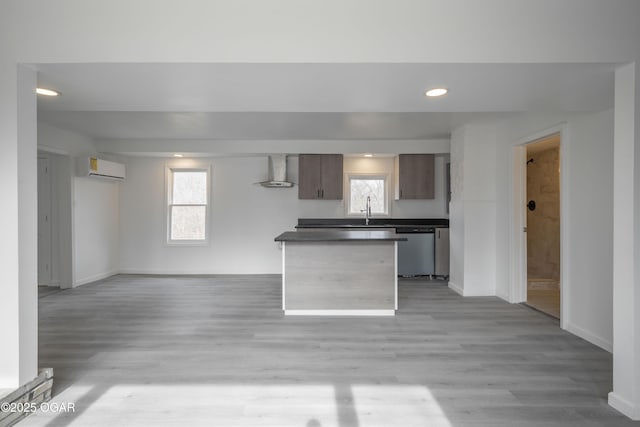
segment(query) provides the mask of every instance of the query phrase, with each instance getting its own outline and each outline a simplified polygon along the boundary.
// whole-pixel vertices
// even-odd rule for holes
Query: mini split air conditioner
[[[94,157],[80,157],[77,162],[77,170],[78,176],[100,178],[121,181],[125,179],[125,165],[118,163],[105,160]]]

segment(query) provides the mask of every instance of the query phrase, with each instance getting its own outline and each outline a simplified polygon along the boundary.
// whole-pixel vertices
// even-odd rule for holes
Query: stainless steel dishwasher
[[[434,275],[435,271],[435,228],[431,227],[397,227],[395,233],[404,234],[408,241],[398,242],[398,274],[401,276],[407,276]]]

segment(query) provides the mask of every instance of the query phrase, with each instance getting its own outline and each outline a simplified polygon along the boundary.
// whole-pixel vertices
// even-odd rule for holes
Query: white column
[[[38,317],[37,308],[37,150],[37,100],[35,91],[37,84],[37,71],[21,65],[18,69],[18,93],[17,97],[18,127],[18,205],[19,275],[20,345],[20,385],[24,384],[37,376],[38,365],[37,342],[37,321]]]
[[[635,368],[633,379],[635,393],[633,403],[635,410],[631,417],[635,420],[640,420],[640,114],[640,71],[636,67],[635,78],[635,101],[634,116],[635,120],[634,131],[634,172],[633,176],[634,189],[633,229],[634,231],[634,251],[633,264],[635,268],[633,272],[633,280],[628,284],[634,289],[633,300],[633,329],[634,335],[632,363]]]
[[[463,199],[464,185],[464,149],[466,129],[462,127],[453,131],[451,137],[450,155],[451,159],[451,189],[452,193],[451,197],[449,218],[450,222],[450,266],[449,287],[460,294],[464,294],[464,227],[464,203]]]
[[[68,156],[58,156],[57,163],[58,167],[56,171],[58,206],[59,211],[57,224],[59,235],[58,248],[53,250],[58,250],[59,254],[59,279],[61,288],[72,288],[75,281],[75,272],[73,254],[73,214],[74,216],[73,204],[75,165],[72,157]]]
[[[15,388],[33,379],[37,374],[37,168],[36,153],[37,149],[36,98],[35,92],[36,72],[26,67],[17,67],[13,63],[0,62],[0,136],[0,198],[3,202],[0,211],[0,222],[4,231],[0,244],[0,336],[2,340],[2,350],[0,354],[0,388]]]
[[[15,83],[17,78],[16,69],[3,61],[0,66],[0,101],[0,176],[0,198],[3,202],[3,206],[0,210],[0,223],[3,229],[2,237],[0,241],[0,306],[0,335],[2,342],[2,351],[0,351],[0,388],[14,388],[19,386],[19,308],[18,300],[19,296],[18,243],[18,186],[17,121],[17,100]]]
[[[613,390],[609,395],[609,404],[634,420],[640,420],[640,238],[640,122],[638,116],[640,100],[640,88],[637,69],[635,63],[618,68],[615,77],[614,174],[614,225],[613,248],[613,285],[614,289],[613,302]]]
[[[477,296],[496,295],[496,165],[496,137],[494,125],[470,124],[453,132],[451,143],[452,181],[452,198],[450,218],[450,233],[451,250],[450,267],[451,273],[449,286],[464,296]]]

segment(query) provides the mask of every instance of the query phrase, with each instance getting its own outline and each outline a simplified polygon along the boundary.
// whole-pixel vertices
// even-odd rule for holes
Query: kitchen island
[[[286,232],[275,238],[282,246],[282,305],[285,315],[394,315],[397,308],[397,242],[407,238],[392,231],[351,231],[333,230],[331,231],[308,231]]]

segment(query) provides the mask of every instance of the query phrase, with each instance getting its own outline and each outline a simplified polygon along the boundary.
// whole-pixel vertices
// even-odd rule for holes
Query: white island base
[[[282,281],[282,307],[286,315],[331,316],[394,316],[397,309],[397,240],[370,239],[365,240],[315,241],[282,241],[283,276]]]

